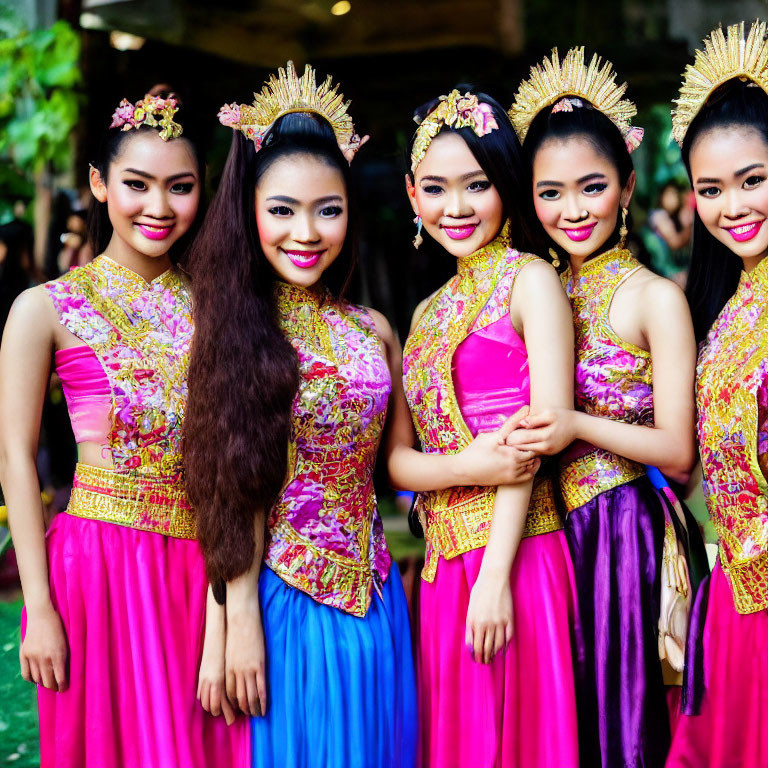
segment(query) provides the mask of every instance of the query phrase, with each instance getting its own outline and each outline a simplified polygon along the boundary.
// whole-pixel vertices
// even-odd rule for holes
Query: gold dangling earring
[[[622,206],[622,220],[621,225],[619,231],[620,239],[618,245],[618,247],[622,249],[626,248],[626,238],[628,234],[628,230],[626,224],[626,218],[628,213],[628,209]]]
[[[414,246],[417,250],[423,241],[423,238],[421,234],[422,228],[422,220],[419,214],[414,218],[414,222],[417,226],[417,232],[413,242]]]
[[[561,263],[560,259],[558,254],[554,248],[549,248],[549,254],[552,260],[552,264],[555,269],[559,268]]]

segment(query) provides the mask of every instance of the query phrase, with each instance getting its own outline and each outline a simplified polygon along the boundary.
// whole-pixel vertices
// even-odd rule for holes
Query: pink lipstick
[[[749,223],[726,229],[737,242],[745,242],[751,240],[757,235],[764,220],[762,221]]]
[[[588,239],[591,235],[597,223],[595,223],[577,228],[563,229],[566,235],[573,241],[580,242]]]
[[[477,228],[477,225],[473,224],[465,225],[451,227],[443,226],[444,230],[449,237],[454,240],[462,240],[471,237],[474,232]]]
[[[137,224],[136,226],[141,234],[148,239],[157,241],[165,239],[172,231],[175,225],[169,225],[157,226],[142,224]]]
[[[325,251],[323,250],[314,251],[294,250],[283,250],[294,266],[304,269],[308,269],[314,267],[318,262],[320,258]]]

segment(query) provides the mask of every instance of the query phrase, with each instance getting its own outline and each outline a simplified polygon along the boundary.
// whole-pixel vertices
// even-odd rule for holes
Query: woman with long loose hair
[[[391,386],[387,363],[392,333],[381,314],[349,303],[338,289],[347,281],[355,260],[355,203],[348,162],[360,144],[341,96],[326,82],[317,87],[310,66],[299,79],[290,63],[257,94],[253,105],[224,106],[219,119],[236,130],[221,184],[190,256],[196,325],[190,376],[192,386],[185,430],[185,462],[191,497],[201,514],[200,535],[212,581],[226,583],[226,681],[229,698],[252,717],[254,768],[289,765],[324,768],[350,766],[409,768],[415,761],[416,711],[408,613],[398,568],[392,565],[376,504],[372,475]]]

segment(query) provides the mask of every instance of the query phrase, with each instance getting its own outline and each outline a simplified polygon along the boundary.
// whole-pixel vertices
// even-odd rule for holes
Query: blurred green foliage
[[[35,687],[21,678],[19,665],[20,617],[22,604],[20,600],[12,602],[0,602],[0,701],[3,705],[0,709],[0,765],[21,768],[32,768],[39,765],[39,753],[36,694]]]
[[[80,53],[80,38],[68,23],[59,20],[47,29],[28,30],[15,13],[6,6],[0,5],[0,224],[10,218],[14,202],[20,199],[28,202],[34,191],[34,177],[45,170],[60,172],[67,170],[72,162],[72,147],[70,137],[79,117]]]

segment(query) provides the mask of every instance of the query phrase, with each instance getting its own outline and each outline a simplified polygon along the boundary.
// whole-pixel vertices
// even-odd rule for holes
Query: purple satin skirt
[[[665,526],[664,501],[645,476],[600,494],[591,501],[567,514],[565,529],[573,561],[577,587],[579,620],[576,625],[576,677],[579,729],[580,764],[587,768],[662,768],[670,745],[670,723],[657,639],[660,602],[662,549]]]

